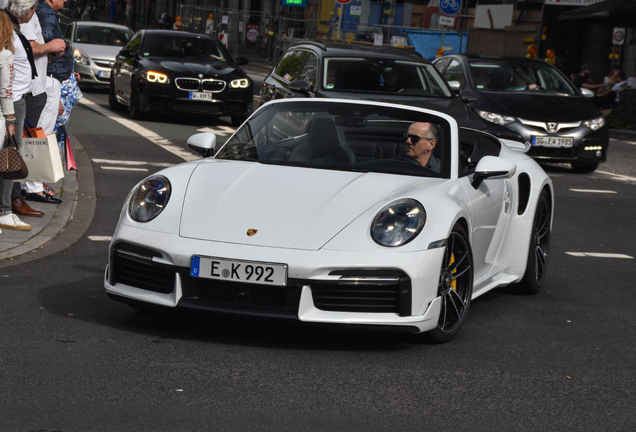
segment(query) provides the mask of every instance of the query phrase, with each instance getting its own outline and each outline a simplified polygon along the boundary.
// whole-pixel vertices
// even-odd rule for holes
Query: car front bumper
[[[91,61],[91,65],[86,65],[75,63],[74,66],[74,71],[80,74],[81,77],[80,84],[86,84],[102,86],[108,86],[110,82],[111,67],[100,67]]]
[[[532,143],[533,136],[545,136],[557,138],[573,138],[573,146],[560,148],[554,147],[544,147],[533,145],[527,153],[536,160],[550,162],[581,162],[598,163],[606,161],[609,144],[609,128],[606,126],[594,131],[583,125],[575,128],[563,129],[556,133],[548,133],[543,129],[523,124],[517,121],[505,126],[496,125],[488,122],[488,131],[499,138]]]
[[[112,299],[125,302],[170,308],[190,309],[237,315],[292,319],[306,322],[339,325],[371,326],[416,333],[429,331],[437,326],[441,304],[437,292],[444,248],[407,253],[366,253],[326,250],[310,251],[255,247],[190,239],[164,233],[160,234],[120,224],[111,243],[109,264],[106,269],[104,283],[106,291]],[[233,259],[284,263],[288,265],[288,280],[285,288],[194,277],[189,274],[192,255],[223,257]],[[365,278],[376,281],[378,276],[392,276],[393,283],[365,282]]]

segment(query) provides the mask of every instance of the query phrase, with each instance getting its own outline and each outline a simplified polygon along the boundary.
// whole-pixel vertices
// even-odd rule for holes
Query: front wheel
[[[142,114],[139,107],[139,99],[137,87],[136,83],[133,81],[131,84],[131,89],[129,105],[129,113],[130,117],[134,120],[138,120],[141,118]]]
[[[121,108],[121,106],[117,100],[114,85],[115,84],[111,81],[109,88],[108,108],[113,111],[117,110]]]
[[[464,324],[470,307],[473,288],[473,261],[472,252],[466,232],[461,226],[456,225],[447,240],[446,249],[442,264],[438,289],[438,296],[442,298],[442,303],[437,327],[428,333],[429,337],[436,343],[444,343],[453,339]]]
[[[520,291],[527,294],[536,294],[541,290],[544,284],[548,265],[548,257],[550,244],[551,224],[551,203],[548,192],[544,189],[541,194],[538,201],[532,229],[525,274],[519,285]]]

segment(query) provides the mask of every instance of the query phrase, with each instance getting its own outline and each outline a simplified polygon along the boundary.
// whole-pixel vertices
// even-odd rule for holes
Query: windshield
[[[124,46],[133,33],[131,29],[113,28],[98,26],[82,25],[84,26],[78,26],[75,35],[74,42],[78,43],[89,44],[113,46]]]
[[[269,104],[239,129],[217,154],[214,158],[302,167],[351,171],[374,172],[434,177],[448,177],[450,169],[450,124],[441,118],[417,111],[355,103],[306,101],[298,102]],[[437,163],[436,172],[405,156],[406,148],[405,134],[413,122],[429,122],[435,125],[439,133],[433,153]]]
[[[221,62],[228,62],[227,57],[224,53],[219,43],[213,39],[208,37],[181,35],[170,36],[153,34],[149,34],[145,38],[142,51],[142,55],[148,57],[189,58],[195,58],[209,60],[215,60]]]
[[[476,89],[482,91],[513,92],[541,92],[556,93],[568,95],[577,95],[576,91],[572,85],[559,73],[557,69],[548,64],[501,61],[481,61],[473,60],[468,63],[472,81]]]
[[[327,91],[338,91],[374,93],[393,93],[401,95],[451,98],[452,94],[437,71],[432,65],[418,62],[398,61],[370,57],[364,58],[355,57],[351,58],[325,58],[322,87]]]

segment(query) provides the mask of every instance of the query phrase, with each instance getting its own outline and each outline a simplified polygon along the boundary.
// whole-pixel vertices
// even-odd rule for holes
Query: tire
[[[117,101],[114,87],[114,83],[111,81],[109,88],[108,108],[113,111],[116,111],[121,109],[121,104]]]
[[[599,164],[597,161],[597,163],[575,162],[571,162],[571,165],[574,171],[580,173],[589,173],[593,172],[598,168]]]
[[[139,120],[142,116],[139,106],[139,99],[137,85],[134,81],[131,84],[131,89],[130,100],[128,109],[130,117],[134,120]]]
[[[470,307],[473,288],[473,277],[474,273],[472,252],[466,232],[460,225],[456,225],[447,240],[446,251],[443,259],[438,287],[438,294],[442,299],[439,321],[436,328],[428,333],[429,338],[436,343],[446,343],[454,338],[465,322]]]
[[[551,220],[551,203],[548,192],[544,189],[540,195],[535,213],[532,229],[525,274],[523,278],[518,285],[520,292],[527,294],[537,294],[542,288],[544,284],[548,266],[550,239],[551,234],[550,230]]]

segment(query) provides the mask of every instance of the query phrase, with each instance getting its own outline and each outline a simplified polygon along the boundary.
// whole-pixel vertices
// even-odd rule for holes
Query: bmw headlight
[[[144,75],[147,81],[152,83],[169,84],[170,82],[168,76],[162,73],[151,71],[147,71]]]
[[[240,79],[232,80],[230,83],[230,87],[235,88],[247,88],[249,85],[249,80],[244,78],[245,79]]]
[[[505,116],[491,112],[481,111],[477,111],[480,116],[485,120],[496,124],[502,126],[509,124],[515,121],[515,117]]]
[[[76,64],[89,65],[90,63],[88,59],[79,49],[75,49],[73,52],[73,58]]]
[[[605,120],[603,116],[600,117],[595,119],[584,121],[584,125],[592,130],[597,130],[601,128],[605,125]]]
[[[425,224],[426,218],[426,214],[424,208],[418,201],[411,199],[402,199],[393,202],[382,209],[376,216],[373,221],[371,228],[371,236],[375,242],[382,246],[391,247],[395,247],[403,245],[414,239],[421,231]]]
[[[169,180],[162,176],[154,175],[145,180],[135,188],[131,195],[128,210],[130,217],[137,222],[147,222],[152,220],[158,216],[168,203],[171,192],[171,188]]]

